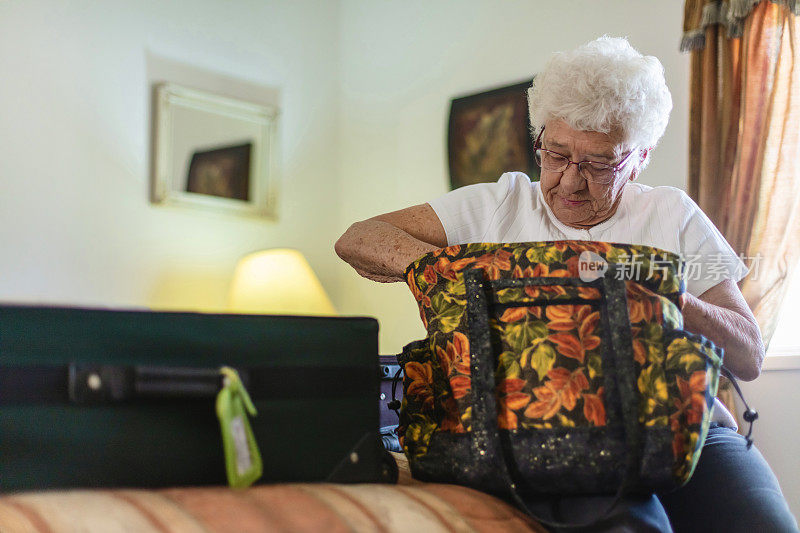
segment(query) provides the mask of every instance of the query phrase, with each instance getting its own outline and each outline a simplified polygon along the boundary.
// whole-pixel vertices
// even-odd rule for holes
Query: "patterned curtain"
[[[685,0],[682,50],[691,52],[689,193],[751,267],[750,274],[740,283],[740,287],[760,326],[764,340],[768,344],[777,323],[777,316],[788,282],[800,259],[800,41],[798,17],[800,3],[796,0]],[[728,407],[733,408],[732,394],[723,387],[719,396]]]
[[[800,39],[798,17],[800,3],[793,0],[776,1],[738,0],[686,0],[682,49],[691,51],[691,85],[689,193],[723,233],[736,251],[750,259],[751,272],[741,284],[742,291],[760,324],[765,342],[772,336],[786,283],[800,258]]]

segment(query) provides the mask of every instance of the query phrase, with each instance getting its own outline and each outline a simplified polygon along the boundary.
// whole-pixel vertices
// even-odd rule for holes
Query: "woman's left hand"
[[[681,305],[684,321],[684,327],[687,331],[703,335],[725,350],[724,363],[736,376],[746,381],[751,381],[759,376],[765,351],[759,326],[737,285],[731,280],[724,280],[697,297],[685,292]]]

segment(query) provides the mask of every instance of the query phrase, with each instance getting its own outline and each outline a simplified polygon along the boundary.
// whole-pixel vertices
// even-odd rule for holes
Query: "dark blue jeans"
[[[710,430],[694,474],[685,486],[669,494],[660,495],[659,499],[668,516],[675,532],[703,531],[714,532],[718,531],[755,533],[762,532],[798,532],[797,523],[788,506],[774,474],[759,451],[753,445],[748,451],[744,437],[729,428],[713,426]]]
[[[694,474],[688,483],[676,491],[658,496],[627,498],[603,521],[584,529],[566,528],[553,530],[567,532],[692,532],[759,533],[798,532],[798,527],[771,469],[755,446],[747,450],[745,438],[728,428],[712,425]],[[564,497],[555,502],[532,501],[527,502],[533,511],[546,518],[575,523],[586,522],[603,513],[614,497]]]

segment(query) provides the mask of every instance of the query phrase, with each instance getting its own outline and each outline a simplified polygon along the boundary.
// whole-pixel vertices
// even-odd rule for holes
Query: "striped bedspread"
[[[338,532],[531,532],[545,532],[543,528],[519,511],[498,499],[468,488],[451,485],[423,483],[411,479],[402,455],[396,454],[401,476],[397,485],[356,484],[350,485],[321,483],[264,485],[238,491],[225,488],[177,488],[158,490],[78,490],[13,494],[0,497],[0,533],[55,533],[70,532],[93,533],[163,533]]]

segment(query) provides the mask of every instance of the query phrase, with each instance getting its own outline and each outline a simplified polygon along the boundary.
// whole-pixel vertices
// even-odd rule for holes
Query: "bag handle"
[[[601,282],[587,282],[574,278],[525,278],[516,280],[514,284],[542,285],[602,286],[603,300],[609,312],[603,317],[606,334],[610,341],[610,351],[613,355],[613,369],[607,375],[622,377],[608,380],[609,400],[619,397],[628,455],[625,475],[612,503],[599,517],[584,523],[564,523],[545,519],[533,512],[519,495],[518,486],[511,473],[516,470],[509,442],[502,442],[498,429],[495,390],[495,369],[489,332],[489,305],[483,271],[476,267],[464,271],[467,300],[467,323],[470,345],[472,386],[473,390],[472,444],[477,455],[500,464],[494,464],[511,497],[520,508],[538,521],[550,527],[573,528],[591,526],[607,517],[637,480],[640,465],[641,439],[636,408],[637,404],[630,329],[620,326],[610,330],[609,317],[617,324],[629,324],[624,281],[616,275],[617,266],[611,264]]]
[[[617,395],[620,400],[621,417],[623,422],[628,456],[627,470],[621,488],[624,493],[630,490],[638,481],[642,450],[642,435],[638,417],[639,397],[631,331],[628,311],[626,285],[621,274],[622,266],[612,262],[602,279],[603,290],[607,313],[603,318],[605,330],[609,332],[610,348],[612,355],[614,379],[609,380],[609,384],[615,385],[618,389]]]

